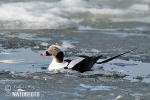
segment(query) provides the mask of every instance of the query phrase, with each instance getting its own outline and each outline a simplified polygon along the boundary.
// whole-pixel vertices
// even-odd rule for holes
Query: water
[[[73,28],[86,27],[97,28],[95,29],[104,28],[120,28],[120,27],[125,25],[126,27],[126,24],[122,24],[128,22],[132,24],[127,24],[127,27],[135,27],[133,28],[140,26],[139,24],[143,24],[143,26],[147,25],[150,21],[149,12],[150,8],[149,7],[150,1],[148,0],[129,0],[123,1],[119,0],[115,1],[106,0],[108,1],[99,0],[95,0],[91,1],[87,0],[73,0],[75,1],[67,0],[51,0],[53,1],[45,0],[40,0],[36,1],[28,0],[30,1],[24,0],[26,1],[10,0],[6,0],[4,1],[0,1],[1,6],[0,7],[0,13],[1,11],[0,19],[1,25],[0,23],[0,28],[3,29],[58,29]],[[117,24],[117,23],[121,24],[121,26]],[[133,23],[136,26],[132,26]]]
[[[150,75],[149,71],[150,61],[150,36],[149,32],[150,22],[150,0],[104,0],[62,0],[35,0],[37,1],[29,0],[0,0],[0,74],[0,83],[1,99],[6,100],[10,99],[14,100],[27,99],[36,100],[34,99],[45,100],[50,99],[55,100],[59,99],[70,100],[90,99],[99,100],[99,99],[106,100],[128,100],[126,99],[135,100],[150,100]],[[65,59],[70,58],[71,59],[79,55],[87,55],[92,56],[101,54],[105,56],[98,61],[102,61],[108,58],[135,48],[139,48],[137,50],[113,60],[113,61],[101,65],[95,64],[92,71],[81,73],[70,70],[63,70],[50,72],[46,69],[41,68],[47,68],[52,59],[49,57],[42,57],[41,53],[47,49],[49,45],[58,43],[65,54]]]

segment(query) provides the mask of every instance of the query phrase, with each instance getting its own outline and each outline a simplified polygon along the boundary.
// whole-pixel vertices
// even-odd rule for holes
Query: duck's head
[[[51,56],[53,58],[57,58],[55,59],[59,61],[57,62],[62,62],[64,57],[64,54],[61,50],[59,45],[52,45],[44,52],[43,52],[42,56]]]
[[[54,56],[55,57],[60,51],[61,53],[61,50],[59,46],[57,45],[51,45],[45,52],[44,51],[42,55],[45,56]]]

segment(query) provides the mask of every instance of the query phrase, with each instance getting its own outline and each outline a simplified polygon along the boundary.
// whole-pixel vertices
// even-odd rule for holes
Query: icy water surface
[[[0,61],[0,79],[1,98],[4,99],[40,99],[44,100],[50,98],[56,100],[61,98],[66,100],[75,99],[111,99],[111,100],[118,99],[132,99],[130,100],[146,99],[148,100],[150,97],[150,90],[149,86],[150,80],[149,69],[149,50],[146,49],[150,45],[146,43],[149,41],[149,37],[141,36],[119,36],[115,34],[100,34],[99,31],[93,31],[92,36],[91,35],[91,31],[84,31],[66,30],[62,31],[50,30],[37,30],[33,31],[29,30],[23,31],[17,31],[4,31],[0,33],[1,37],[0,44],[1,42]],[[95,55],[102,54],[105,56],[98,61],[106,60],[105,59],[137,47],[140,48],[132,52],[110,62],[106,64],[94,65],[93,70],[88,72],[82,73],[70,70],[66,70],[54,71],[50,72],[46,69],[40,69],[44,67],[47,68],[52,59],[49,57],[42,57],[41,53],[47,49],[49,45],[54,43],[59,43],[66,56],[65,58],[70,58],[75,57],[79,55]],[[29,96],[30,97],[19,97],[15,94],[12,93],[18,93],[27,92],[37,93],[33,97]],[[142,41],[140,45],[136,41]],[[102,45],[103,43],[107,43],[107,45]],[[97,37],[100,39],[93,39]],[[124,42],[125,39],[128,42]],[[11,88],[9,91],[9,86]],[[119,44],[124,43],[125,44]]]

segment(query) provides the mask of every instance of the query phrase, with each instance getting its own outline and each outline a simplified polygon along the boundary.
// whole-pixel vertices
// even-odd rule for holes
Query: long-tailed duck
[[[102,57],[102,55],[96,56],[79,56],[80,58],[73,60],[64,60],[64,54],[62,50],[61,51],[60,46],[56,45],[52,45],[41,55],[46,56],[51,56],[53,59],[48,68],[49,71],[54,70],[66,69],[70,69],[75,70],[81,72],[81,73],[86,71],[90,71],[93,66],[95,63],[100,64],[108,62],[120,56],[130,52],[134,50],[136,49],[134,49],[130,51],[125,52],[116,56],[112,57],[101,62],[98,62],[96,61]]]

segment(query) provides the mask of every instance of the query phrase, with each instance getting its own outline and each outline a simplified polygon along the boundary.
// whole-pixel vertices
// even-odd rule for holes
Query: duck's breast
[[[63,62],[61,63],[51,63],[48,68],[49,71],[54,70],[59,70],[67,66],[69,64],[67,62]]]

